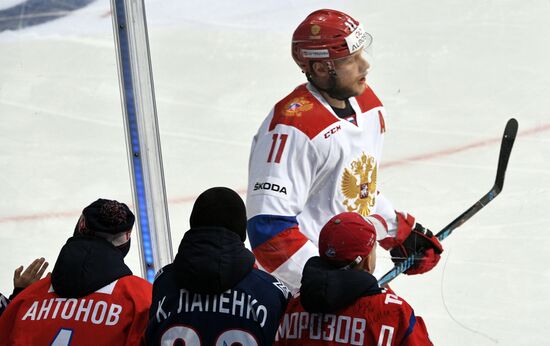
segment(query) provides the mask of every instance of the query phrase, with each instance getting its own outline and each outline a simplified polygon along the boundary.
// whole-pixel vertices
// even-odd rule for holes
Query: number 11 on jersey
[[[280,162],[282,155],[287,139],[288,135],[286,134],[282,134],[280,135],[276,133],[272,135],[272,143],[270,151],[267,160],[267,162],[272,162],[273,156],[274,153],[277,146],[278,139],[280,139],[279,142],[280,142],[276,151],[276,153],[275,157],[273,161],[275,163],[280,163]]]

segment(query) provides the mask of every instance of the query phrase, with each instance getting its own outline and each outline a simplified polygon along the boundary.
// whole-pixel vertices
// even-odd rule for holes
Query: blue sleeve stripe
[[[416,318],[413,311],[411,314],[409,321],[409,325],[407,331],[405,332],[404,339],[408,337],[413,331],[414,327],[416,323]]]
[[[263,215],[258,215],[248,220],[247,229],[251,246],[254,248],[262,244],[286,229],[299,225],[295,216]]]

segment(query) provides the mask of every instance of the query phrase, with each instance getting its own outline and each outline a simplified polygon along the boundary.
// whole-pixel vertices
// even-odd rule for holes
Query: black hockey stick
[[[503,187],[505,174],[511,152],[516,136],[518,128],[518,123],[516,119],[512,118],[507,122],[502,139],[495,182],[491,190],[473,205],[435,235],[441,241],[449,236],[455,229],[463,224],[490,202],[500,193]],[[404,261],[397,264],[394,267],[378,280],[379,285],[383,286],[408,269],[413,265],[416,260],[422,257],[424,251],[419,251],[407,257]]]

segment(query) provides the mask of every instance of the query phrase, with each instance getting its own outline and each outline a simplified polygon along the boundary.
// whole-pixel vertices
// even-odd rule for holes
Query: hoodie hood
[[[174,262],[175,275],[179,286],[194,292],[217,294],[233,287],[245,277],[254,267],[255,257],[245,246],[237,234],[225,228],[217,227],[197,227],[186,232],[179,247]]]
[[[305,310],[309,312],[317,312],[324,313],[335,312],[352,304],[359,298],[363,296],[373,295],[382,292],[375,277],[366,271],[348,270],[337,269],[317,256],[309,259],[304,268],[301,282],[300,295],[300,301]]]
[[[51,275],[51,280],[54,291],[61,297],[76,298],[85,296],[96,291],[101,288],[122,277],[132,274],[131,270],[125,265],[122,252],[107,241],[103,239],[91,236],[77,236],[68,239],[67,243],[63,246],[58,257]]]

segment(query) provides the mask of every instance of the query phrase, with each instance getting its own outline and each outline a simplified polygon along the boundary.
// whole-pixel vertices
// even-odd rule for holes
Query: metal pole
[[[119,75],[123,111],[134,202],[137,218],[138,241],[140,245],[140,256],[143,276],[152,283],[156,271],[172,261],[172,248],[159,134],[147,29],[144,4],[142,0],[111,0],[111,6]]]

